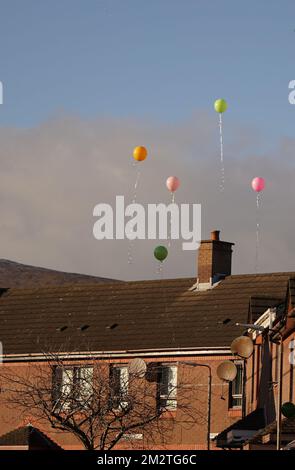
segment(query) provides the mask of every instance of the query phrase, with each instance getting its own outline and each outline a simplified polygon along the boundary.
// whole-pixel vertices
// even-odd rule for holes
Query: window
[[[124,365],[112,365],[110,371],[110,377],[111,399],[111,404],[112,408],[118,408],[122,409],[128,407],[128,402],[127,398],[128,396],[129,380],[129,376],[128,367]]]
[[[160,408],[172,409],[176,409],[177,405],[177,365],[162,365],[159,371],[158,386],[158,400]]]
[[[83,366],[63,367],[57,366],[54,372],[54,378],[53,397],[55,405],[59,404],[62,410],[86,407],[93,393],[93,366]]]
[[[237,368],[237,374],[235,379],[231,382],[230,381],[229,392],[229,407],[232,408],[242,408],[243,390],[243,363],[241,362],[235,362],[235,364]]]

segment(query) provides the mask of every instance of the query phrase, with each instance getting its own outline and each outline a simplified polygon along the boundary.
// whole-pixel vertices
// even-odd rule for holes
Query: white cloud
[[[170,125],[117,119],[86,121],[70,117],[60,117],[28,130],[2,128],[0,132],[0,209],[1,257],[32,264],[64,270],[124,279],[150,278],[157,277],[153,249],[156,243],[151,241],[138,241],[133,244],[133,265],[127,265],[128,241],[96,241],[92,234],[94,219],[91,212],[98,202],[114,203],[116,195],[124,195],[127,202],[131,201],[135,175],[132,165],[132,151],[135,145],[145,145],[149,151],[148,159],[141,164],[141,176],[137,198],[138,202],[168,202],[171,198],[165,186],[167,176],[176,175],[181,179],[181,186],[176,194],[177,202],[201,203],[203,212],[203,236],[208,237],[211,229],[220,229],[222,239],[235,242],[233,272],[253,272],[255,263],[255,237],[256,209],[255,196],[250,187],[251,178],[258,175],[266,177],[266,189],[262,197],[261,220],[260,271],[295,270],[293,255],[294,218],[293,213],[295,168],[294,163],[294,139],[283,137],[275,150],[265,155],[261,154],[263,143],[256,129],[244,128],[226,120],[224,128],[224,141],[226,181],[224,194],[219,193],[219,180],[220,176],[218,128],[216,115],[209,116],[200,112],[186,122]],[[164,277],[194,276],[196,272],[196,253],[182,251],[180,242],[173,242],[168,259],[164,267]]]

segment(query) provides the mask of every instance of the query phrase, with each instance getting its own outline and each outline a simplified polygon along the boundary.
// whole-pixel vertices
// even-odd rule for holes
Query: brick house
[[[288,447],[295,439],[295,417],[284,418],[280,412],[282,404],[288,402],[294,403],[295,389],[294,373],[295,357],[294,353],[295,347],[295,278],[290,274],[285,292],[274,291],[267,293],[262,297],[251,298],[247,323],[262,327],[262,331],[254,331],[249,328],[248,332],[252,337],[254,344],[254,351],[251,357],[244,363],[245,377],[245,416],[218,435],[216,441],[218,446],[226,448],[241,448],[249,450],[273,450],[277,448],[294,448],[294,443]],[[282,430],[278,436],[278,429]],[[281,422],[278,428],[277,421]]]
[[[254,332],[252,328],[247,328],[242,332],[253,338],[254,350],[251,358],[243,361],[243,410],[241,418],[217,435],[214,439],[217,448],[230,449],[256,450],[295,449],[295,416],[284,418],[281,412],[281,407],[284,402],[294,403],[295,385],[294,381],[295,349],[295,284],[294,273],[274,273],[267,276],[263,275],[249,276],[243,275],[244,282],[259,282],[263,285],[266,280],[270,281],[269,276],[273,276],[271,285],[264,284],[264,294],[252,295],[249,300],[249,309],[247,323],[264,327],[264,332]]]
[[[168,424],[164,442],[160,439],[153,442],[153,449],[207,449],[208,425],[208,369],[201,364],[209,366],[212,374],[210,433],[211,448],[229,447],[228,435],[236,424],[241,422],[254,412],[252,427],[251,437],[273,420],[273,405],[269,398],[261,401],[261,380],[256,377],[264,376],[265,360],[257,352],[246,362],[231,354],[230,343],[245,330],[236,326],[237,322],[243,323],[257,321],[266,310],[275,308],[285,316],[287,298],[290,313],[294,295],[290,295],[290,286],[295,278],[295,273],[277,273],[258,275],[231,275],[232,244],[219,240],[219,231],[211,233],[211,239],[202,241],[198,254],[198,278],[82,284],[69,284],[31,288],[2,288],[0,300],[0,328],[3,347],[3,368],[8,367],[24,371],[33,364],[40,364],[44,358],[43,351],[48,350],[66,355],[74,386],[85,371],[95,367],[96,363],[104,362],[111,368],[115,367],[119,389],[123,379],[128,382],[128,364],[134,358],[142,358],[148,364],[156,364],[161,373],[157,378],[155,386],[155,399],[159,392],[175,386],[182,376],[194,389],[190,400],[197,410],[196,417],[189,427],[185,425],[186,419],[178,406],[177,395],[172,397],[169,413],[164,413],[162,419]],[[14,437],[24,425],[24,416],[20,417],[18,410],[7,409],[1,402],[0,392],[0,450],[12,445]],[[49,425],[39,428],[38,423],[30,422],[31,426],[52,442],[64,449],[78,449],[82,446],[73,435],[53,430]],[[225,360],[235,361],[238,371],[235,381],[230,384],[221,382],[216,373],[217,366]],[[136,447],[141,449],[149,447],[144,430],[136,435]],[[122,440],[118,446],[128,448],[130,442]],[[263,349],[257,336],[257,351]],[[185,362],[200,364],[196,367],[189,367]],[[67,344],[67,351],[63,350],[63,344]],[[89,354],[93,360],[89,364]]]

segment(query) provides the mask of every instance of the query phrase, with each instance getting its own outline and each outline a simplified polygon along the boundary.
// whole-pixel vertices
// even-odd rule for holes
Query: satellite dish
[[[228,382],[230,382],[234,380],[237,374],[237,368],[235,364],[231,361],[227,360],[223,362],[217,367],[217,376],[222,380]]]
[[[245,359],[247,359],[252,355],[254,348],[253,342],[251,338],[247,336],[241,336],[235,339],[234,339],[232,343],[231,344],[231,350],[233,354],[236,354],[241,357]]]
[[[131,360],[128,366],[128,370],[130,375],[136,376],[140,378],[143,378],[145,375],[147,368],[147,366],[144,360],[140,358],[135,358]]]

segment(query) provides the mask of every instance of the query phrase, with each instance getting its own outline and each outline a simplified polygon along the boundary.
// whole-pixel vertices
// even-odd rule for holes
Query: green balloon
[[[159,261],[164,261],[168,255],[168,251],[166,247],[164,246],[157,246],[154,250],[154,257]]]
[[[288,418],[291,418],[295,416],[295,406],[293,403],[289,402],[284,402],[286,403],[282,404],[281,411],[284,416]]]
[[[217,99],[214,104],[215,111],[218,113],[222,113],[226,111],[227,107],[227,102],[223,99]]]

